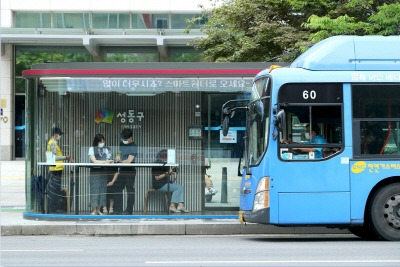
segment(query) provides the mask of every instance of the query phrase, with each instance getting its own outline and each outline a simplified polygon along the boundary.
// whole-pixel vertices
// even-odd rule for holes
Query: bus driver
[[[310,141],[308,141],[303,144],[327,144],[326,140],[323,136],[319,134],[320,130],[316,123],[312,125],[311,137],[310,134],[310,126],[309,123],[306,127],[305,137]],[[318,148],[319,147],[307,148],[309,147],[305,148],[294,148],[294,150],[299,150],[305,153],[314,152],[314,156],[316,160],[317,159],[323,158],[323,156],[322,152],[323,148],[322,147]],[[283,139],[282,138],[281,143],[286,143],[293,144],[296,143],[289,140]]]

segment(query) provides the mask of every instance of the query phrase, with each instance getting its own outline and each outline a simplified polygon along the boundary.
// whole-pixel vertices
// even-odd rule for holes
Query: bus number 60
[[[303,92],[303,99],[315,99],[316,97],[316,92],[313,90],[309,91],[305,90]]]

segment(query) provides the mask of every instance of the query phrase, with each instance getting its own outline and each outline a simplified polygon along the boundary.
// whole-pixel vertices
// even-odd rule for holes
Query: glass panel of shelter
[[[242,94],[206,94],[207,104],[204,118],[206,119],[205,124],[204,148],[205,158],[205,208],[217,208],[221,210],[234,208],[235,210],[239,205],[239,197],[238,192],[240,184],[240,178],[237,172],[238,164],[243,152],[243,138],[245,134],[245,112],[237,112],[230,122],[230,129],[227,136],[223,136],[221,128],[221,108],[223,104],[229,100],[236,99],[247,98]]]

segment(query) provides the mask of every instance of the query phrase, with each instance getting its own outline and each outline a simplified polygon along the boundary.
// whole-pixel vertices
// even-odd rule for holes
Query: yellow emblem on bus
[[[359,173],[363,172],[366,168],[367,165],[366,162],[362,161],[357,161],[359,162],[356,162],[352,165],[351,170],[354,173]]]

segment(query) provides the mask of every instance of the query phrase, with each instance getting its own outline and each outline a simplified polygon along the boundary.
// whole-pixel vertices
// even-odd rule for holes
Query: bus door
[[[350,216],[349,171],[348,160],[352,153],[344,149],[343,131],[344,127],[343,104],[343,88],[341,84],[285,84],[278,93],[279,107],[285,111],[285,123],[278,139],[278,160],[271,170],[271,176],[273,187],[275,191],[279,208],[275,211],[271,211],[271,222],[275,221],[280,224],[321,224],[348,223]]]

